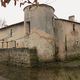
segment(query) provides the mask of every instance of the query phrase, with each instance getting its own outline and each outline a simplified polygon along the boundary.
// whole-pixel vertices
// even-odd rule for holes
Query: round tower
[[[46,32],[50,34],[53,34],[53,24],[54,14],[54,10],[55,12],[54,8],[48,5],[44,4],[34,4],[32,5],[26,6],[24,9],[24,21],[25,33],[30,33],[31,29],[34,29],[35,28]]]

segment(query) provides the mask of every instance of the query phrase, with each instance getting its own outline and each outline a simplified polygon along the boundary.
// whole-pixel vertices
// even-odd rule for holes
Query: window
[[[10,29],[10,37],[12,37],[12,29]]]
[[[75,24],[73,24],[73,31],[75,31]]]
[[[30,33],[30,21],[25,22],[27,23],[27,25],[29,33]]]

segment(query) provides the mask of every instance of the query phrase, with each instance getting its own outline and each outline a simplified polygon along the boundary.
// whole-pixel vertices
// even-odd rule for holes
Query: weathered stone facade
[[[79,38],[80,32],[80,23],[72,21],[61,19],[55,19],[54,11],[56,11],[51,6],[44,4],[40,4],[36,5],[30,5],[24,8],[24,22],[22,22],[12,25],[5,27],[0,29],[0,47],[3,51],[3,48],[10,48],[8,49],[15,48],[30,48],[28,49],[32,48],[36,48],[37,50],[37,52],[38,58],[40,62],[45,61],[45,62],[47,61],[51,61],[58,58],[58,59],[63,60],[68,59],[70,57],[78,56],[80,55],[79,51],[80,53],[80,36]],[[14,55],[12,51],[11,55]],[[24,53],[25,54],[24,52],[20,52],[20,53]],[[15,54],[16,55],[17,55],[16,51]],[[23,56],[22,57],[23,59]]]
[[[80,33],[80,30],[79,32],[80,28],[80,23],[72,21],[61,19],[55,19],[55,21],[57,32],[57,40],[59,41],[57,41],[59,49],[59,56],[61,56],[61,58],[66,58],[80,56],[80,35],[79,37]]]
[[[20,22],[22,23],[12,25],[10,26],[5,27],[0,29],[0,48],[10,48],[17,47],[18,48],[26,46],[24,44],[24,39],[25,35],[24,35],[23,22]]]

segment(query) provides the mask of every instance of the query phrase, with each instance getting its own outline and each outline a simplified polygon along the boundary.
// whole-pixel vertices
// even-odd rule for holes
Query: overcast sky
[[[43,3],[53,6],[55,10],[55,15],[57,15],[57,17],[61,18],[68,19],[68,16],[75,15],[76,21],[80,22],[80,0],[37,0],[41,3]],[[6,20],[8,25],[16,23],[24,20],[24,15],[23,8],[24,6],[21,7],[21,9],[18,2],[16,7],[15,5],[14,7],[13,0],[11,1],[13,2],[10,2],[8,6],[6,8],[2,7],[0,7],[0,19],[4,20],[5,19]],[[32,1],[34,0],[29,0]],[[26,3],[25,5],[27,5]]]

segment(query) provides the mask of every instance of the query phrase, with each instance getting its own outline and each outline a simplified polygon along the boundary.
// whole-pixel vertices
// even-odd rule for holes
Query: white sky
[[[45,3],[50,5],[53,6],[55,10],[55,14],[60,18],[68,19],[68,16],[75,15],[76,21],[80,22],[80,0],[37,0],[41,3]],[[0,19],[4,20],[5,19],[6,20],[8,25],[16,23],[21,21],[25,19],[24,18],[23,5],[21,9],[18,2],[16,7],[15,5],[14,7],[14,3],[13,0],[11,1],[13,2],[10,2],[8,6],[6,8],[2,7],[0,7]],[[34,0],[29,0],[32,1]],[[27,5],[26,3],[25,5]]]

